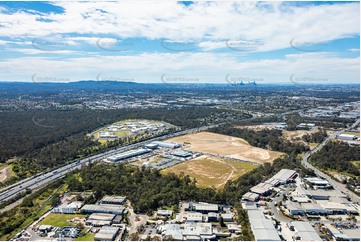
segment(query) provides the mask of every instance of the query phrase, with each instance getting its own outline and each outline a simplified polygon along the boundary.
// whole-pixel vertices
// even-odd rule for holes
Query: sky
[[[237,83],[241,82],[311,84],[360,83],[360,9],[359,2],[291,2],[219,1],[204,2],[151,1],[105,1],[71,2],[67,1],[45,2],[0,2],[0,81],[45,82],[68,82],[84,80],[111,81],[130,81],[148,83]]]

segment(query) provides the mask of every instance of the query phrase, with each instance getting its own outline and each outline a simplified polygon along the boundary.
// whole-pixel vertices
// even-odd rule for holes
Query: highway
[[[223,122],[219,124],[206,126],[186,130],[177,132],[172,134],[168,134],[153,138],[143,141],[125,146],[88,157],[77,161],[54,170],[49,172],[36,175],[18,182],[3,189],[0,195],[0,204],[5,201],[10,199],[21,193],[25,193],[27,189],[35,190],[51,182],[63,177],[68,173],[74,170],[79,168],[84,165],[97,161],[101,160],[111,155],[124,152],[128,150],[137,148],[142,146],[150,142],[158,140],[162,140],[177,136],[184,135],[190,133],[202,131],[224,124]]]
[[[315,172],[315,174],[328,180],[330,184],[334,187],[335,190],[338,190],[343,193],[348,194],[353,202],[358,203],[360,202],[360,197],[354,193],[348,190],[345,184],[343,184],[331,178],[331,177],[319,170],[308,162],[309,157],[313,154],[318,151],[329,141],[333,139],[338,135],[342,134],[344,132],[349,129],[352,129],[358,126],[360,122],[359,118],[351,127],[338,131],[335,132],[330,135],[321,143],[315,148],[312,150],[304,154],[304,155],[301,162],[304,167],[311,169]]]

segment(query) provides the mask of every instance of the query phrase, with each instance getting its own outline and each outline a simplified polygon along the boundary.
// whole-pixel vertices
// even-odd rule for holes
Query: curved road
[[[344,132],[349,129],[352,129],[358,126],[360,122],[359,118],[353,125],[346,129],[340,130],[342,131],[337,131],[328,136],[326,139],[315,148],[304,155],[301,162],[304,167],[311,169],[315,172],[315,174],[328,180],[330,184],[334,187],[335,190],[338,190],[343,193],[348,194],[353,202],[358,203],[360,202],[360,197],[354,193],[348,190],[346,185],[339,182],[333,179],[329,176],[323,172],[319,170],[308,162],[309,157],[316,152],[323,148],[325,144],[329,141],[333,139],[338,135],[342,134]]]

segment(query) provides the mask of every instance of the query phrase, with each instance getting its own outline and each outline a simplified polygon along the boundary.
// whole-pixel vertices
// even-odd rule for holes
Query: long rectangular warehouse
[[[153,150],[149,149],[139,148],[141,149],[132,150],[122,153],[111,156],[107,158],[107,161],[111,162],[115,162],[129,158],[135,157],[141,155],[148,153],[152,151]]]

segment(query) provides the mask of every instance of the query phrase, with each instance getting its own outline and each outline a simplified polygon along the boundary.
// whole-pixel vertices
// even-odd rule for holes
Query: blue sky
[[[290,83],[295,81],[307,83],[360,83],[360,30],[359,2],[249,2],[245,1],[231,2],[187,2],[165,1],[143,1],[141,9],[137,1],[127,1],[111,2],[104,1],[76,2],[58,2],[0,2],[0,81],[22,81],[33,82],[46,80],[53,81],[105,80],[147,82],[186,82],[227,83],[231,80],[256,80],[260,83]]]

